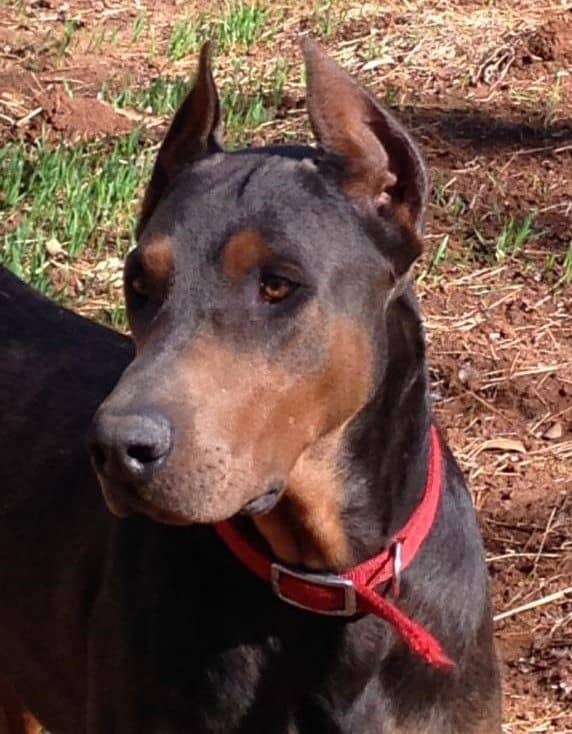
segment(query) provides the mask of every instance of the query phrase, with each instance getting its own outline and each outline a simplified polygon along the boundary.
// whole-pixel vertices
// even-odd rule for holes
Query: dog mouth
[[[151,501],[142,498],[133,486],[128,483],[122,483],[121,486],[114,485],[113,490],[107,482],[100,479],[100,483],[106,503],[112,514],[119,518],[124,518],[134,514],[145,515],[158,523],[178,526],[194,524],[191,520],[182,513],[177,512],[170,508],[162,507]],[[286,482],[273,482],[268,490],[263,494],[249,501],[234,514],[251,517],[266,514],[276,507],[283,495],[286,487]]]
[[[239,514],[245,516],[254,516],[269,513],[278,504],[285,490],[285,483],[277,483],[272,485],[268,491],[259,497],[249,501],[240,511]]]

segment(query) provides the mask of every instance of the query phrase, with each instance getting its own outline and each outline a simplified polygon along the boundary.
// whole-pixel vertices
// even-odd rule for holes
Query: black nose
[[[96,415],[88,439],[88,444],[96,471],[108,479],[117,479],[147,481],[151,475],[164,461],[171,451],[172,443],[172,427],[168,419],[160,413],[150,411],[133,414],[108,414],[105,409]]]

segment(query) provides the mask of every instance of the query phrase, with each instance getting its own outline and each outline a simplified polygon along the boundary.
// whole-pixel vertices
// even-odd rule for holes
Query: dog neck
[[[306,450],[293,468],[285,495],[273,511],[253,519],[257,531],[264,537],[276,557],[289,564],[320,570],[341,571],[379,552],[394,531],[404,524],[421,497],[426,481],[430,419],[423,333],[413,295],[406,294],[392,303],[385,314],[384,337],[387,355],[372,399],[354,418],[325,436]]]

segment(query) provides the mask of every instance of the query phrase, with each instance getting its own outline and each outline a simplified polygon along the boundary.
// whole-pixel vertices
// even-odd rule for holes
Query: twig
[[[41,113],[44,107],[39,106],[34,109],[27,114],[16,122],[16,126],[19,127],[23,126],[40,113]]]
[[[551,513],[544,531],[541,542],[539,546],[538,552],[533,564],[533,573],[535,573],[540,558],[544,549],[547,538],[552,529],[552,524],[557,511],[560,509],[556,504],[552,509]]]
[[[506,559],[527,558],[559,558],[559,553],[545,553],[541,552],[540,554],[536,552],[507,552],[499,555],[487,557],[485,562],[490,563]]]
[[[568,594],[572,594],[572,586],[571,586],[538,599],[523,605],[501,613],[494,616],[494,621],[496,622],[501,620],[533,609],[565,598]]]

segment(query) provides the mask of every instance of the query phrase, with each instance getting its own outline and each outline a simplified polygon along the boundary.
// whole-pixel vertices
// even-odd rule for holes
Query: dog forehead
[[[337,185],[320,172],[313,149],[295,148],[279,154],[266,150],[213,154],[181,172],[171,190],[157,208],[147,228],[170,232],[175,257],[180,263],[181,279],[188,280],[188,272],[202,273],[209,281],[219,269],[211,270],[214,262],[223,262],[225,247],[235,233],[246,230],[259,232],[270,254],[293,261],[306,269],[323,290],[334,277],[339,281],[341,271],[349,273],[341,279],[344,283],[384,268],[383,258],[364,229],[354,208]],[[242,255],[235,251],[234,255],[242,259]]]
[[[193,209],[224,205],[228,207],[236,206],[253,210],[263,207],[293,205],[303,200],[319,198],[323,201],[336,193],[337,188],[320,173],[316,158],[316,151],[310,148],[288,147],[264,148],[210,155],[184,168],[177,177],[165,198],[171,205],[176,205],[178,213],[183,209]]]
[[[217,153],[184,167],[177,176],[159,203],[149,223],[153,229],[209,231],[213,231],[221,227],[225,228],[256,214],[262,209],[275,208],[276,201],[291,198],[297,186],[295,172],[298,162],[285,160],[273,161],[274,157],[261,154],[251,154]]]
[[[192,238],[214,242],[222,237],[226,239],[237,229],[254,228],[264,230],[268,240],[274,240],[276,245],[299,242],[329,242],[331,251],[339,240],[348,244],[361,234],[355,214],[341,191],[321,174],[313,158],[300,152],[298,157],[262,151],[257,152],[221,153],[209,156],[181,173],[157,212],[157,217],[184,239]]]
[[[311,157],[298,158],[285,154],[276,154],[270,149],[256,149],[252,150],[218,154],[202,160],[189,169],[187,181],[188,193],[199,202],[207,198],[223,197],[227,204],[234,200],[241,206],[255,207],[286,201],[303,192],[309,180],[314,179],[316,183],[322,180],[315,163]]]

